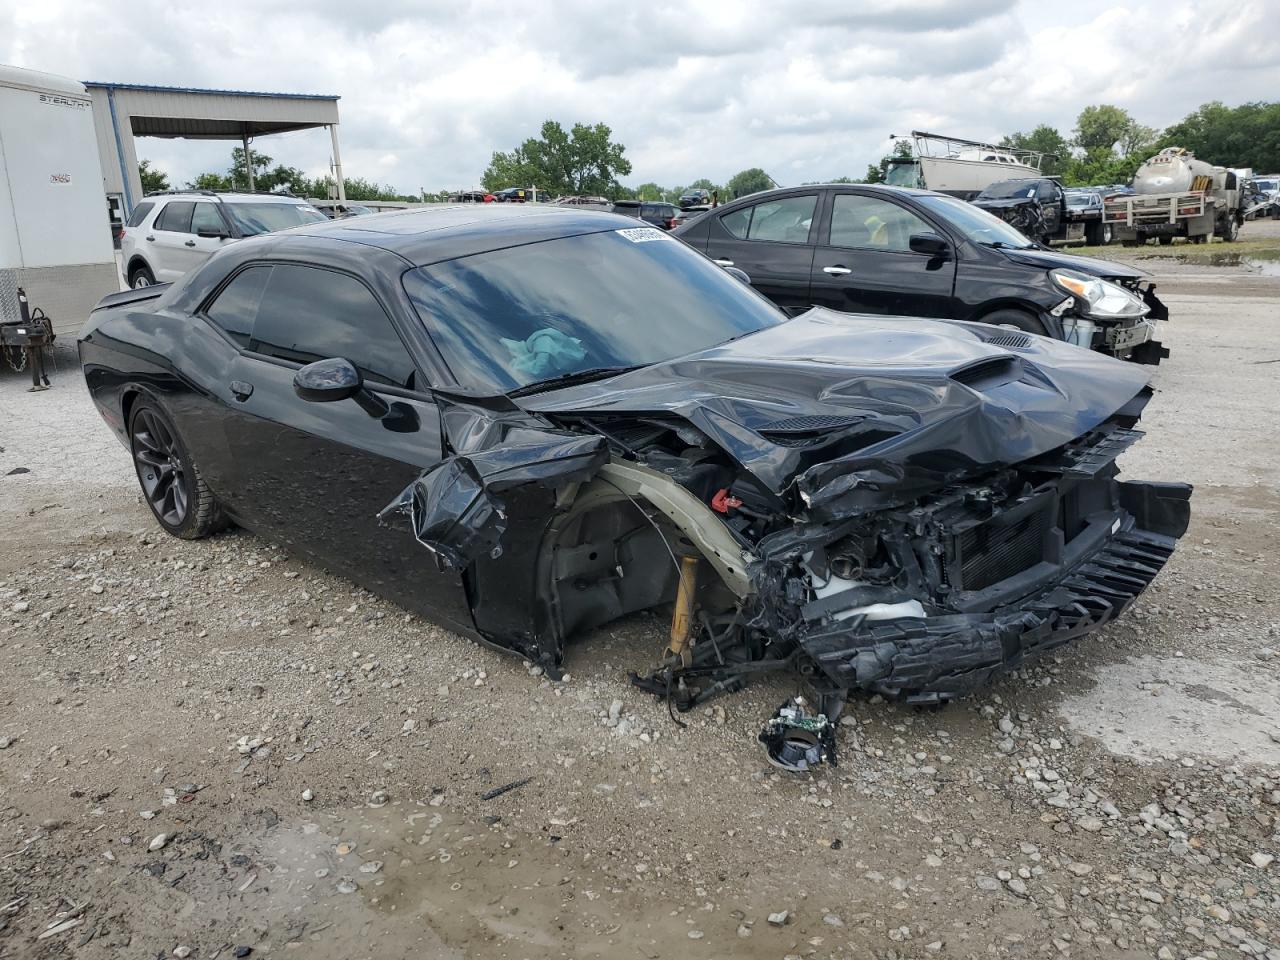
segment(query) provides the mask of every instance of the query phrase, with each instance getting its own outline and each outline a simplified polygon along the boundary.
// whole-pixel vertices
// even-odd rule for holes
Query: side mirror
[[[732,276],[737,280],[750,286],[751,280],[748,274],[744,271],[738,268],[730,266],[723,268],[725,272]]]
[[[302,367],[296,372],[293,383],[295,393],[303,400],[310,402],[334,402],[352,398],[363,389],[362,376],[352,363],[342,358],[333,358],[313,362]]]
[[[343,358],[330,358],[307,364],[297,371],[293,381],[294,391],[302,400],[310,402],[335,402],[353,398],[369,416],[379,419],[386,416],[390,408],[386,401],[364,388],[361,374],[351,362]]]
[[[212,239],[226,239],[230,236],[225,230],[219,229],[202,229],[197,231],[197,236],[201,238]]]
[[[911,251],[933,257],[948,257],[950,250],[949,243],[935,232],[912,234],[909,239],[909,247]]]

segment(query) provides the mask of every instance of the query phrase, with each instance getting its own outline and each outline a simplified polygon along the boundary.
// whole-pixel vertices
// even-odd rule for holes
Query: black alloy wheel
[[[130,447],[144,498],[160,525],[171,535],[184,539],[199,539],[225,524],[213,494],[204,483],[199,471],[171,423],[159,409],[148,401],[138,401],[130,417]]]

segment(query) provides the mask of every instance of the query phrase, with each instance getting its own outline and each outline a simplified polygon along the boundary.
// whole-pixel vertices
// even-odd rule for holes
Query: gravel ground
[[[920,712],[872,700],[854,703],[840,729],[841,765],[795,777],[768,768],[754,739],[761,722],[791,690],[779,681],[721,700],[682,729],[624,678],[658,654],[666,627],[660,616],[638,617],[596,632],[571,649],[565,683],[431,626],[241,530],[192,544],[165,537],[137,497],[129,459],[90,406],[69,348],[60,347],[53,390],[32,394],[18,375],[0,373],[0,957],[495,957],[1255,957],[1280,958],[1280,761],[1280,447],[1273,422],[1280,352],[1275,326],[1280,280],[1253,272],[1151,261],[1174,314],[1143,441],[1125,456],[1126,474],[1195,482],[1194,523],[1178,554],[1137,607],[1108,630],[940,712]]]

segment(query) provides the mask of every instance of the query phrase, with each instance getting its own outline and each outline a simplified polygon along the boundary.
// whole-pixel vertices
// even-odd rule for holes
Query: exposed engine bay
[[[441,422],[456,454],[415,482],[383,515],[407,512],[417,538],[468,581],[477,628],[489,641],[535,660],[554,676],[571,639],[628,613],[668,604],[673,609],[667,647],[656,664],[631,680],[684,712],[767,672],[797,675],[810,711],[787,704],[760,734],[775,762],[794,770],[835,757],[827,729],[852,691],[921,704],[943,704],[1036,655],[1104,625],[1125,610],[1159,573],[1189,523],[1189,485],[1119,481],[1116,458],[1143,435],[1133,428],[1151,393],[1139,368],[1042,338],[1011,341],[1005,329],[924,320],[904,336],[902,323],[813,312],[773,331],[715,349],[722,355],[658,365],[613,380],[512,402],[445,403]],[[812,339],[830,337],[832,326],[862,334],[849,362],[813,358]]]

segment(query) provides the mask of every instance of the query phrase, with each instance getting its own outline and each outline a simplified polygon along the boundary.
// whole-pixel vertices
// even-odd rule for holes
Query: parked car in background
[[[1043,177],[999,181],[982,190],[971,202],[980,208],[1008,222],[1027,237],[1048,247],[1055,241],[1083,241],[1085,237],[1084,223],[1069,218],[1065,193],[1060,183],[1053,178]]]
[[[206,191],[177,192],[149,195],[135,207],[124,229],[121,240],[121,260],[128,285],[134,288],[176,281],[224,246],[244,238],[329,219],[313,205],[297,198],[273,194],[217,193]]]
[[[712,193],[708,190],[703,188],[691,188],[681,195],[678,199],[678,204],[682,209],[702,205],[710,205],[713,201]]]
[[[792,314],[819,306],[850,312],[979,321],[1048,336],[1140,362],[1156,363],[1168,353],[1154,338],[1156,322],[1169,316],[1143,271],[1115,262],[1079,257],[1040,246],[1003,221],[968,202],[943,194],[887,186],[832,184],[773,190],[726,204],[676,229],[674,234],[722,266],[744,270],[754,287]]]
[[[669,202],[653,201],[621,200],[613,203],[610,212],[612,213],[636,218],[665,230],[671,230],[676,224],[677,208]]]
[[[1065,191],[1066,207],[1066,214],[1068,222],[1084,224],[1085,242],[1091,245],[1107,245],[1113,240],[1113,233],[1111,225],[1103,221],[1104,197],[1103,193],[1093,188],[1069,188]]]
[[[327,201],[323,202],[312,202],[314,206],[329,219],[340,219],[348,217],[370,215],[379,211],[363,205],[354,203],[346,203],[335,201]]]
[[[696,219],[714,208],[708,204],[700,204],[678,209],[675,216],[675,227]]]
[[[142,498],[167,534],[194,541],[233,521],[434,621],[527,660],[559,680],[567,645],[581,638],[576,657],[591,656],[592,630],[637,611],[674,609],[667,654],[631,682],[684,712],[773,672],[795,677],[823,723],[836,720],[850,690],[937,706],[1119,617],[1157,576],[1189,524],[1189,485],[1118,479],[1115,458],[1142,435],[1133,428],[1152,393],[1144,370],[1062,344],[984,325],[844,316],[821,310],[794,319],[666,233],[597,211],[519,205],[401,211],[360,222],[331,221],[228,247],[172,287],[114,293],[95,308],[78,342],[88,394],[134,463]]]

